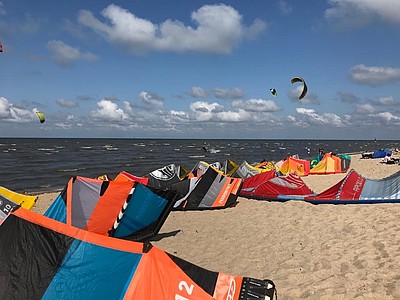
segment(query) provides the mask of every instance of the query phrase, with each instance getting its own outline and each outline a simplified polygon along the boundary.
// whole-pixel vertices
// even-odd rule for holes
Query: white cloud
[[[169,112],[170,117],[172,117],[174,119],[185,120],[189,120],[189,114],[183,111],[179,111],[171,110]]]
[[[400,68],[380,67],[368,67],[362,64],[353,67],[350,71],[351,78],[357,83],[366,84],[374,86],[382,85],[388,83],[395,81],[400,80]]]
[[[112,101],[103,99],[96,104],[101,108],[90,112],[90,116],[96,119],[99,119],[107,121],[118,121],[125,120],[129,117],[128,116],[124,111],[123,109],[119,108],[117,104],[113,103]]]
[[[357,104],[355,108],[356,108],[356,112],[362,114],[370,114],[375,112],[376,110],[376,108],[372,105],[368,103],[363,103],[365,104]]]
[[[400,117],[396,116],[389,112],[380,112],[375,115],[375,117],[382,119],[383,121],[389,123],[387,122],[396,121],[400,121]]]
[[[79,12],[78,21],[82,24],[92,29],[109,41],[115,43],[134,54],[143,54],[152,51],[167,51],[180,52],[189,51],[224,54],[230,53],[235,46],[245,38],[253,38],[266,28],[265,22],[256,19],[251,26],[247,27],[242,22],[242,16],[233,8],[224,4],[214,5],[205,5],[191,14],[191,19],[198,27],[192,27],[177,20],[167,20],[160,24],[155,24],[148,20],[140,18],[127,10],[113,4],[111,4],[102,11],[102,15],[110,22],[103,22],[96,18],[93,13],[87,10],[82,10]]]
[[[218,88],[214,88],[213,91],[215,97],[221,99],[241,99],[244,97],[244,93],[243,92],[240,88],[226,89]]]
[[[212,119],[213,115],[213,113],[222,111],[223,107],[217,103],[211,103],[200,101],[196,101],[198,102],[191,103],[190,106],[191,111],[195,113],[195,119],[199,121],[207,121]]]
[[[134,112],[133,111],[133,110],[132,106],[129,102],[125,101],[123,102],[125,111],[129,112],[130,113]]]
[[[73,101],[66,100],[62,98],[60,98],[56,100],[56,103],[61,106],[64,107],[69,108],[73,108],[78,106],[78,104]]]
[[[31,121],[35,119],[37,119],[37,117],[34,111],[30,111],[26,109],[17,107],[13,104],[9,102],[6,98],[2,97],[0,97],[0,120],[14,122],[20,122],[22,123]]]
[[[78,48],[74,48],[68,45],[61,41],[57,40],[51,40],[47,43],[47,47],[53,54],[52,58],[54,62],[58,65],[63,67],[67,67],[72,65],[79,60],[92,62],[97,60],[98,58],[97,56],[89,52],[83,54]]]
[[[272,112],[281,110],[282,109],[278,107],[274,101],[270,100],[256,99],[251,99],[246,101],[238,100],[233,101],[232,106],[232,107],[236,108],[240,108],[246,111],[253,112]]]
[[[154,108],[159,109],[163,107],[163,99],[154,93],[153,93],[142,91],[139,95],[139,97],[146,106],[153,109]]]
[[[198,101],[190,104],[190,108],[193,113],[195,121],[202,121],[225,122],[238,122],[247,121],[252,119],[251,113],[244,111],[246,110],[240,109],[237,111],[226,111],[223,106],[215,102],[211,103],[200,101]]]
[[[395,105],[399,102],[395,100],[394,97],[390,96],[388,97],[382,97],[377,100],[377,103],[381,105],[385,105],[390,106]]]
[[[207,97],[207,93],[203,88],[199,87],[192,87],[190,94],[192,97],[197,98],[203,98]]]
[[[330,20],[335,19],[344,19],[353,22],[353,24],[357,23],[361,25],[373,20],[374,19],[379,18],[385,21],[396,23],[400,23],[400,1],[396,0],[329,0],[328,3],[333,6],[325,11],[325,17]]]
[[[300,108],[296,108],[297,113],[302,116],[305,117],[305,121],[308,123],[316,125],[326,125],[334,127],[341,127],[345,125],[342,119],[337,115],[333,113],[329,113],[317,114],[315,110],[313,109]]]

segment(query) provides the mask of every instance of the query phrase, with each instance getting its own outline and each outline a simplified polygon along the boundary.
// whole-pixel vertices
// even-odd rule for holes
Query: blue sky
[[[296,138],[319,139],[399,139],[400,111],[400,1],[391,0],[233,1],[214,2],[204,1],[61,1],[0,0],[0,38],[3,48],[0,59],[0,137],[118,137],[134,138],[236,138],[283,139]],[[302,100],[297,99],[303,86],[299,83],[291,84],[291,77],[304,77],[309,91]],[[38,109],[45,113],[46,121],[41,125],[35,113]],[[274,98],[269,88],[275,88],[278,94]]]

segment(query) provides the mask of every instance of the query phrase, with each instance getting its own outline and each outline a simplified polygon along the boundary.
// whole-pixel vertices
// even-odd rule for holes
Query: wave
[[[62,172],[74,172],[80,170],[77,168],[72,168],[70,169],[60,169],[57,171]]]

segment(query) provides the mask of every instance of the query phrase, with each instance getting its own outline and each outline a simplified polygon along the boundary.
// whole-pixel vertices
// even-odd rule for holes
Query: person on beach
[[[324,149],[323,148],[319,148],[318,153],[318,161],[321,161],[324,156]]]

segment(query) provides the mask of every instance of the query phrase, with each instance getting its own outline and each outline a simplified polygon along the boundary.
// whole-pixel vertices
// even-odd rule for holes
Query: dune
[[[172,212],[157,236],[152,239],[152,244],[180,257],[207,269],[238,275],[273,280],[276,285],[279,299],[400,299],[400,288],[397,283],[400,278],[400,259],[400,234],[399,236],[400,204],[329,205],[331,204],[315,205],[301,201],[274,202],[251,200],[239,197],[237,206],[221,210]],[[368,178],[375,179],[386,177],[400,170],[400,165],[381,164],[378,159],[361,159],[361,155],[352,155],[351,167]],[[329,175],[311,175],[303,178],[307,185],[316,192],[320,192],[340,181],[346,174],[333,174]],[[40,194],[33,211],[43,213],[59,193]]]

